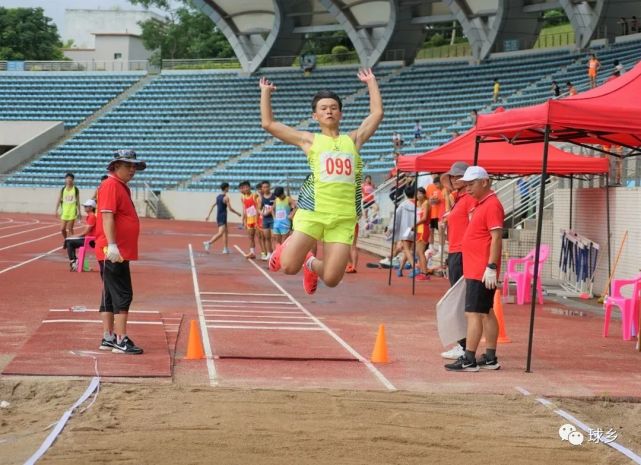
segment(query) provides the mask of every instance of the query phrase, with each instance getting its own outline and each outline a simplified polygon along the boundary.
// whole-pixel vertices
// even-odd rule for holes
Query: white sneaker
[[[453,348],[445,352],[442,352],[441,355],[442,358],[452,360],[456,360],[461,357],[465,355],[465,352],[463,348],[460,344],[456,344]]]
[[[388,257],[381,259],[379,262],[379,264],[386,266],[390,266],[391,263]]]
[[[204,250],[207,252],[211,251],[210,250],[210,243],[208,241],[204,241],[203,244]]]
[[[229,254],[231,253],[229,249],[225,247],[224,249],[223,247],[222,254]]]
[[[267,254],[263,252],[262,254],[261,252],[261,260],[263,261],[267,261],[268,259],[268,254]]]

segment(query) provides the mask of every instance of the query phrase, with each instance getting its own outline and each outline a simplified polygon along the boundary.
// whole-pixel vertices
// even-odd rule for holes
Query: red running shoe
[[[309,270],[306,264],[310,257],[314,257],[311,251],[307,255],[303,267],[304,275],[303,284],[305,292],[309,295],[312,295],[317,291],[318,277],[317,273]]]

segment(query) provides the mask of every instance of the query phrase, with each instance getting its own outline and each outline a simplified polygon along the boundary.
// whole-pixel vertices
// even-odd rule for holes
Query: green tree
[[[0,7],[0,60],[58,60],[63,59],[62,46],[57,28],[50,18],[46,17],[42,8],[6,8]]]
[[[235,55],[225,36],[216,27],[210,18],[201,12],[194,10],[188,3],[175,9],[165,0],[129,0],[133,4],[143,6],[147,8],[153,6],[166,11],[167,15],[165,23],[151,18],[141,23],[143,43],[148,50],[157,50],[151,60],[158,60],[160,53],[163,59],[229,58]]]

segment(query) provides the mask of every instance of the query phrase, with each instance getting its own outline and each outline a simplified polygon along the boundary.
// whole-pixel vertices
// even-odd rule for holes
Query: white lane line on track
[[[53,253],[61,249],[57,246],[56,248],[25,261],[19,263],[10,267],[0,270],[0,274],[10,271],[37,260]]]
[[[240,310],[220,308],[207,309],[205,306],[205,313],[228,313],[239,314],[239,316],[245,313],[254,314],[264,314],[299,315],[301,311],[278,311],[246,310]]]
[[[11,229],[19,227],[22,227],[34,225],[39,223],[39,221],[35,221],[35,222],[28,223],[24,222],[20,223],[12,223],[12,224],[8,226],[4,226],[0,227],[0,230]],[[6,223],[1,223],[4,224]]]
[[[253,304],[251,305],[258,304],[270,304],[291,305],[296,305],[292,302],[276,301],[254,301],[224,300],[220,300],[202,299],[202,303],[234,303]]]
[[[217,317],[240,318],[263,318],[274,319],[278,318],[283,320],[296,319],[311,319],[306,316],[296,316],[276,315],[272,315],[256,314],[254,313],[245,315],[241,315],[233,313],[219,312],[205,312],[206,316],[211,317]]]
[[[208,375],[211,386],[217,386],[217,374],[213,357],[213,351],[207,328],[202,302],[200,297],[200,293],[196,268],[193,253],[193,249],[190,243],[188,247],[194,288],[194,292],[197,306],[201,336],[206,356],[206,363],[208,371]]]
[[[209,323],[222,323],[253,324],[276,325],[281,324],[294,325],[298,325],[301,327],[310,325],[314,326],[316,325],[313,321],[307,322],[300,322],[278,321],[266,321],[244,320],[221,320],[207,319],[206,322]]]
[[[577,426],[587,434],[596,430],[591,428],[585,423],[566,411],[557,407],[553,402],[543,397],[537,397],[536,401],[550,409],[555,413],[566,420],[571,422]],[[635,463],[641,465],[641,457],[629,449],[614,441],[610,442],[606,442],[600,438],[599,442],[616,450],[627,457]],[[517,386],[515,389],[525,395],[530,395],[529,391]]]
[[[269,330],[273,331],[275,330],[282,331],[286,330],[301,331],[324,331],[323,328],[317,327],[273,327],[251,326],[247,326],[215,325],[208,325],[207,328],[214,329],[232,329],[239,330],[237,329],[246,330]]]
[[[247,260],[261,273],[280,291],[284,294],[304,313],[315,321],[317,325],[321,327],[326,332],[353,356],[366,366],[366,367],[388,390],[392,391],[396,390],[395,386],[367,359],[361,355],[345,341],[326,325],[310,312],[297,300],[290,294],[263,269],[252,260]],[[237,245],[233,246],[241,253],[243,252]]]
[[[10,234],[4,236],[0,236],[0,239],[2,239],[19,235],[29,232],[35,231],[43,229],[50,228],[58,225],[48,225],[46,226],[41,226],[37,228],[30,229]]]
[[[205,291],[201,291],[200,294],[203,295],[226,295],[235,296],[233,295],[242,296],[262,296],[283,297],[287,297],[282,294],[276,293],[248,293],[226,292],[217,292]]]
[[[42,323],[89,323],[102,324],[101,320],[77,319],[52,319],[50,320],[43,320]],[[149,325],[162,325],[162,322],[148,321],[134,321],[128,320],[126,324]]]
[[[58,232],[47,235],[32,240],[26,241],[20,243],[14,244],[0,248],[0,251],[20,246],[21,245],[27,244],[39,241],[60,234],[59,232]],[[57,247],[57,250],[61,250],[61,247]]]
[[[210,309],[214,310],[219,309],[247,309],[247,305],[238,305],[220,304],[216,304],[204,303],[203,306],[206,309]],[[285,307],[277,305],[252,305],[251,309],[257,309],[264,310],[262,309],[275,310],[291,310],[291,307]],[[300,313],[297,311],[293,311],[290,313]]]

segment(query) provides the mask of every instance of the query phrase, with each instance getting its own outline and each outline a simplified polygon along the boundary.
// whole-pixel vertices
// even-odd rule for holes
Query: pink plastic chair
[[[78,261],[77,272],[83,272],[84,266],[85,255],[90,251],[95,251],[95,247],[90,246],[93,240],[95,245],[95,236],[84,236],[84,245],[78,248],[77,257]]]
[[[607,337],[608,333],[612,307],[615,306],[620,309],[622,316],[622,335],[624,340],[630,340],[633,334],[637,334],[639,330],[638,326],[639,312],[640,305],[639,300],[641,289],[641,274],[631,279],[616,279],[611,282],[611,295],[607,296],[604,302],[604,318],[603,337]],[[622,296],[621,292],[622,288],[629,285],[633,285],[631,297]]]
[[[516,282],[516,296],[517,304],[521,305],[531,301],[530,295],[533,278],[534,269],[535,247],[524,258],[513,258],[508,260],[507,265],[507,271],[504,273],[502,293],[504,297],[509,295],[509,281]],[[542,285],[541,277],[543,266],[549,255],[549,246],[545,244],[540,245],[539,265],[537,285],[538,304],[543,304]],[[516,268],[522,265],[522,271]]]

